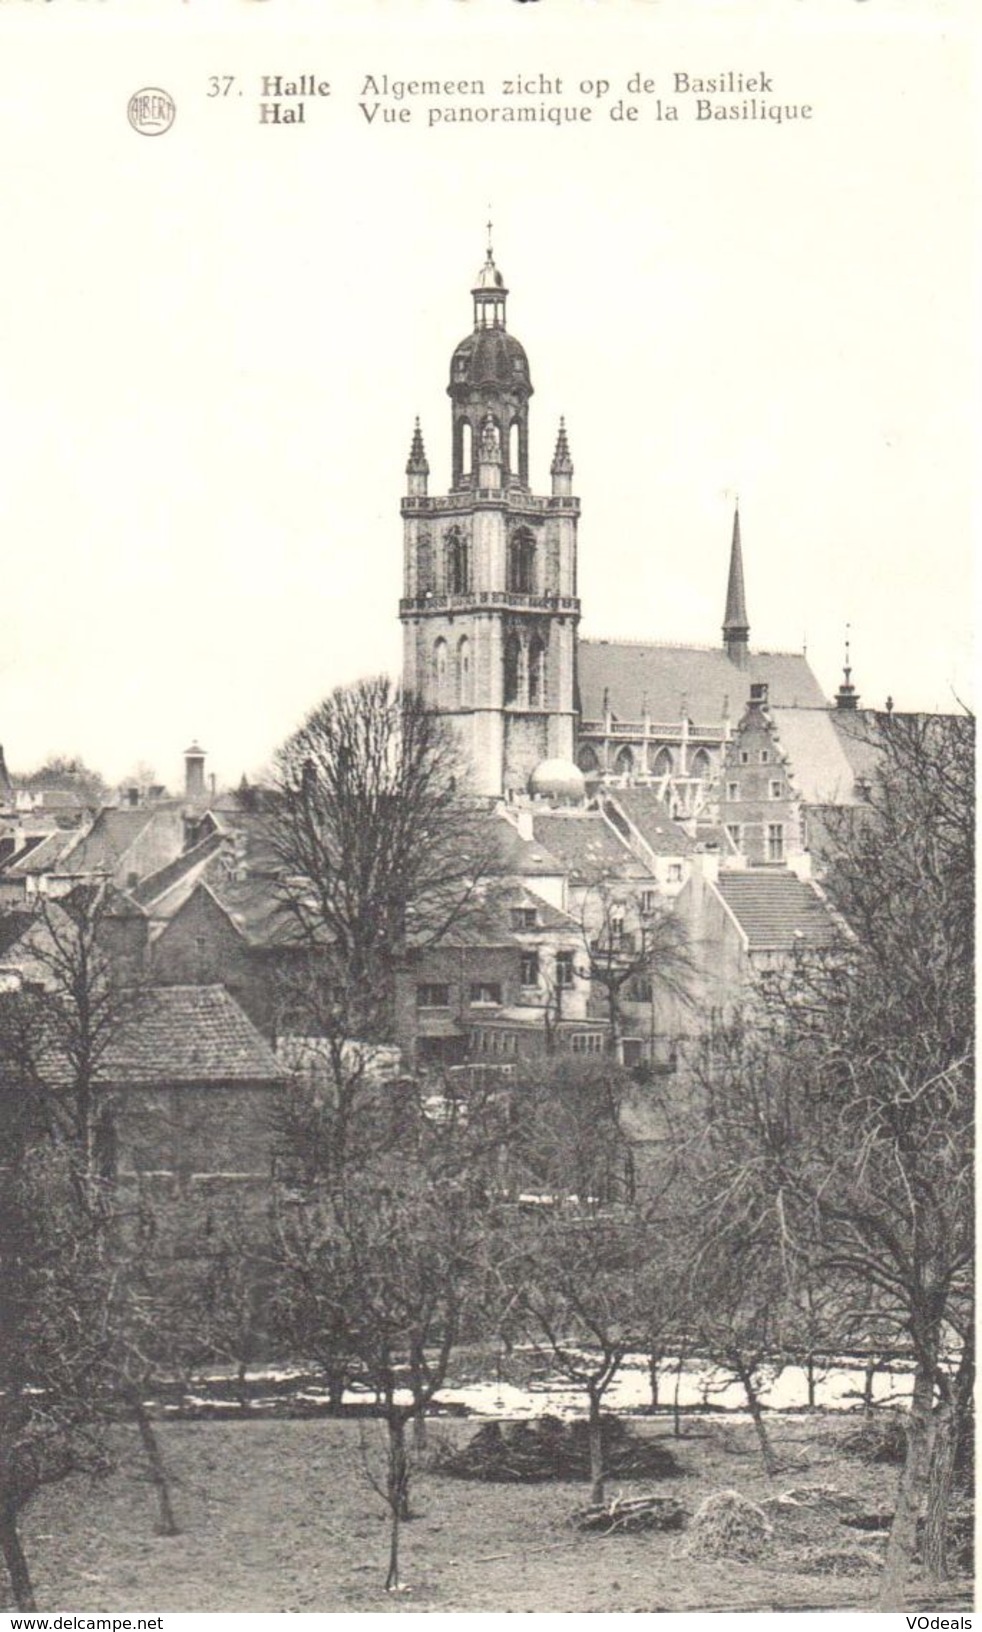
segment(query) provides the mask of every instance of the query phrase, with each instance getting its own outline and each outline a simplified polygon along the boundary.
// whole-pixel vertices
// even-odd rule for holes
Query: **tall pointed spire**
[[[728,657],[741,668],[746,668],[749,658],[749,624],[747,615],[742,556],[739,509],[738,502],[735,507],[727,592],[723,629],[723,641]]]

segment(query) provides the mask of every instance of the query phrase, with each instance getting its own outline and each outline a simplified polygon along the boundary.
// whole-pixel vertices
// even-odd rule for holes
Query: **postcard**
[[[180,1052],[192,1032],[253,1061],[248,1082],[284,1077],[283,1020],[272,1016],[270,905],[257,894],[257,813],[320,702],[380,675],[452,723],[477,798],[521,849],[501,947],[472,967],[462,934],[405,987],[411,1043],[362,1014],[344,1035],[345,1072],[504,1071],[541,1045],[661,1081],[680,1058],[671,1022],[655,1014],[643,918],[677,899],[708,935],[711,899],[752,962],[755,932],[738,894],[769,867],[797,913],[823,899],[813,809],[862,800],[867,774],[847,741],[851,719],[962,715],[973,706],[979,231],[977,25],[965,0],[334,0],[0,0],[0,219],[3,223],[0,677],[0,911],[28,918],[96,878],[115,892],[114,931],[164,986],[152,1047]],[[193,1374],[150,1370],[183,1538],[180,1565],[132,1516],[151,1488],[115,1470],[83,1500],[58,1483],[25,1512],[8,1603],[47,1610],[373,1613],[386,1577],[386,1473],[374,1440],[357,1465],[373,1392],[355,1364],[343,1388],[354,1418],[342,1476],[308,1397],[290,1419],[282,1404],[295,1353],[267,1330],[250,1355],[258,1423],[236,1423],[234,1344]],[[525,1490],[517,1472],[542,1409],[589,1472],[568,1425],[580,1407],[551,1361],[503,1371],[505,1339],[460,1362],[443,1392],[459,1475],[461,1414],[479,1416],[486,1450],[511,1435],[499,1484],[419,1473],[418,1519],[401,1532],[406,1608],[426,1612],[872,1608],[874,1593],[854,1556],[792,1589],[705,1558],[680,1568],[676,1535],[568,1536],[569,1488],[553,1481]],[[725,1405],[755,1431],[742,1394],[684,1360],[673,1332],[659,1379],[635,1353],[606,1402],[624,1413],[684,1401],[700,1434],[663,1454],[705,1463],[699,1491],[623,1461],[604,1498],[675,1500],[679,1514],[727,1483]],[[821,1399],[872,1398],[868,1355],[841,1337]],[[639,927],[592,873],[604,844],[630,852]],[[770,1406],[817,1407],[798,1350]],[[200,1184],[254,1159],[216,1135]],[[163,1143],[138,1171],[191,1172]],[[1,949],[12,984],[28,979],[10,927]],[[836,1483],[817,1463],[773,1488]],[[237,1462],[246,1431],[260,1439],[252,1464]],[[761,792],[740,783],[752,752]]]

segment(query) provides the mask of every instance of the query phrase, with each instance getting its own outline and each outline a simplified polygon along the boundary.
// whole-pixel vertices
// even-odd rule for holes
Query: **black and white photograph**
[[[0,215],[3,222],[0,688],[0,1619],[16,1627],[177,1632],[205,1615],[819,1615],[895,1612],[898,1626],[971,1628],[974,1603],[974,529],[978,523],[979,26],[966,0],[277,0],[0,0]]]

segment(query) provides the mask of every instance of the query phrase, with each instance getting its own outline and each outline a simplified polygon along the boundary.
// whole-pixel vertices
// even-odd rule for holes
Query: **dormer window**
[[[538,912],[535,907],[521,906],[511,908],[511,919],[513,928],[519,930],[535,929],[538,925]]]

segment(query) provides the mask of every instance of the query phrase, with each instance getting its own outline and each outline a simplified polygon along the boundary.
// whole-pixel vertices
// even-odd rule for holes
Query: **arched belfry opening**
[[[536,543],[535,536],[530,528],[522,527],[515,530],[510,536],[508,548],[507,589],[515,593],[524,595],[536,593]]]

